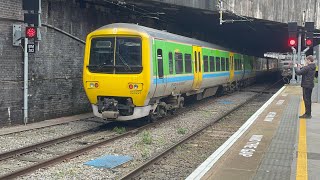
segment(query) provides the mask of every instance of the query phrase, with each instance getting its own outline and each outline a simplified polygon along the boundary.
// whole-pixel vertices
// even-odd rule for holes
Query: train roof
[[[109,28],[125,28],[135,30],[141,32],[143,32],[154,38],[160,39],[173,41],[182,43],[189,44],[216,49],[228,51],[233,51],[230,49],[228,49],[218,45],[190,38],[178,35],[163,31],[135,24],[123,23],[113,23],[115,24],[110,24],[102,27],[97,30],[99,30]]]

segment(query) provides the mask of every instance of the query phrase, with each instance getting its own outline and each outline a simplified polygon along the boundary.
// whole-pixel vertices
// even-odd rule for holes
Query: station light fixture
[[[37,37],[37,28],[35,27],[28,26],[30,27],[26,27],[25,34],[26,32],[26,38],[31,39],[33,39]]]

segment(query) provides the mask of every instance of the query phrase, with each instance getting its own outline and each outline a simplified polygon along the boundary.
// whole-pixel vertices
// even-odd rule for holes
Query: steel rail
[[[107,139],[103,141],[84,147],[63,155],[56,157],[50,159],[25,168],[20,169],[16,171],[0,176],[0,180],[4,179],[12,179],[19,176],[30,173],[41,168],[47,167],[54,164],[64,161],[65,159],[69,159],[80,155],[86,152],[116,140],[130,135],[139,133],[143,130],[148,128],[170,120],[170,119],[176,117],[174,116],[167,116],[166,115],[167,119],[158,120],[154,122],[138,128],[132,130],[125,133],[112,138]],[[27,147],[0,154],[0,160],[3,160],[12,157],[16,156],[15,155],[27,153],[32,151],[41,147],[46,147],[55,144],[59,143],[59,141],[57,141],[57,142],[49,144],[49,142],[44,142],[43,141],[43,145],[38,145],[37,148],[31,148],[36,146],[34,145],[29,146],[31,147]],[[179,113],[187,111],[187,109],[180,109]],[[76,136],[77,133],[73,134],[69,136]],[[60,141],[63,142],[67,140],[69,140],[65,137],[64,136],[65,140],[64,141]],[[192,105],[189,107],[191,108],[194,106]],[[106,125],[102,125],[101,127],[105,126]],[[73,138],[68,138],[71,139]]]
[[[56,164],[65,160],[65,159],[69,159],[80,155],[86,152],[119,139],[128,136],[137,134],[143,130],[148,129],[148,128],[159,124],[170,120],[171,118],[167,118],[169,119],[164,119],[160,121],[157,121],[127,132],[123,134],[113,137],[110,138],[84,147],[68,153],[43,161],[27,167],[18,170],[13,172],[8,173],[2,176],[0,176],[0,180],[4,179],[12,179],[22,175],[30,173],[41,168],[48,167],[48,166]],[[173,118],[175,116],[170,116]],[[171,149],[175,148],[173,147],[173,145]],[[232,110],[235,111],[236,109]],[[259,94],[255,95],[256,96]]]
[[[80,155],[86,152],[119,139],[128,136],[136,134],[142,131],[143,130],[151,127],[161,123],[168,120],[163,120],[165,121],[157,121],[138,128],[116,136],[84,147],[68,153],[49,159],[35,164],[18,170],[13,172],[11,172],[2,176],[0,176],[0,180],[3,180],[12,179],[22,175],[30,173],[41,168],[47,167],[63,161],[66,159],[69,159]]]
[[[48,140],[49,141],[44,141],[39,143],[30,145],[28,146],[13,150],[5,152],[0,154],[0,161],[16,156],[34,151],[41,148],[48,147],[48,146],[64,142],[68,140],[76,138],[82,136],[86,136],[84,135],[90,134],[98,130],[100,128],[98,127],[99,128],[95,128],[88,130],[84,131],[68,135],[54,139]]]
[[[189,135],[184,138],[163,151],[154,156],[153,157],[136,168],[120,178],[121,180],[132,179],[136,177],[148,167],[169,153],[177,147],[184,143],[190,139],[194,137],[217,122],[218,122],[224,118],[231,114],[235,111],[239,109],[260,95],[265,91],[272,88],[274,86],[280,82],[280,80],[275,83],[261,91],[261,93],[259,93],[246,100],[245,102],[238,105],[221,116],[215,120],[203,126],[196,131]]]

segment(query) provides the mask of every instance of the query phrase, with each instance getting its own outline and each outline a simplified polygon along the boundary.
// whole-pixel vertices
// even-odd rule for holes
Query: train
[[[227,48],[214,44],[135,24],[123,23],[117,23],[104,26],[88,34],[85,47],[83,71],[83,84],[85,92],[91,104],[94,115],[101,118],[114,121],[127,121],[141,118],[154,119],[165,116],[184,106],[185,98],[192,97],[199,100],[215,95],[221,90],[229,92],[252,83],[259,77],[279,70],[279,63],[277,59],[263,58],[242,54]]]

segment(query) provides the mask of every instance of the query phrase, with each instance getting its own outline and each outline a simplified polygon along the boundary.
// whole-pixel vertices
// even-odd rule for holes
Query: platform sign
[[[27,52],[30,53],[35,53],[35,44],[27,44]]]

